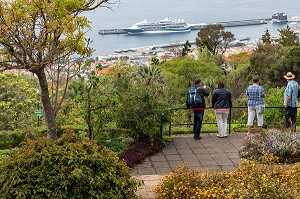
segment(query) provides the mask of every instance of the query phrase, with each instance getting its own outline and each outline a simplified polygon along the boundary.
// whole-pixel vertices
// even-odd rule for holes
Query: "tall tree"
[[[190,47],[191,49],[191,45],[189,41],[187,40],[183,47],[182,52],[182,56],[186,56],[191,50]]]
[[[108,0],[14,0],[4,0],[0,2],[0,60],[0,70],[11,69],[25,69],[36,75],[39,81],[41,95],[41,99],[44,109],[48,132],[48,137],[52,139],[57,139],[57,126],[54,112],[49,95],[48,83],[45,69],[51,66],[58,60],[66,58],[73,54],[86,55],[91,54],[91,49],[86,46],[87,41],[85,37],[85,33],[89,27],[89,23],[87,19],[79,14],[85,11],[93,10],[105,3],[108,3]]]
[[[263,43],[264,44],[271,44],[271,37],[268,29],[266,29],[264,36],[263,34],[261,39]]]
[[[277,30],[279,31],[279,37],[276,41],[283,46],[297,46],[299,45],[298,41],[298,37],[296,33],[295,33],[288,25],[286,29]]]
[[[199,47],[202,46],[206,46],[207,48],[213,55],[222,54],[226,51],[230,42],[234,41],[234,35],[229,31],[225,31],[223,26],[220,24],[214,24],[212,25],[208,25],[204,28],[199,31],[197,35],[196,41],[196,45]]]

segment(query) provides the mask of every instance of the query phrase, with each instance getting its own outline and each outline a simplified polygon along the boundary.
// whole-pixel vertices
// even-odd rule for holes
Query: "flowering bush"
[[[160,183],[155,188],[156,198],[161,199],[171,199],[179,198],[183,199],[188,198],[207,199],[220,198],[229,199],[236,198],[234,199],[243,198],[243,199],[258,198],[287,199],[300,198],[300,163],[298,163],[292,167],[282,166],[268,162],[265,164],[260,164],[255,161],[244,160],[235,172],[207,171],[203,171],[192,169],[190,169],[185,165],[179,167],[168,175],[164,177]],[[273,161],[277,159],[269,154],[263,159],[267,161]]]
[[[241,150],[238,152],[241,158],[251,159],[260,161],[264,153],[268,152],[273,154],[275,156],[279,157],[279,162],[285,162],[289,163],[296,162],[300,160],[300,133],[295,133],[285,132],[278,130],[273,130],[260,134],[250,134],[245,137]]]

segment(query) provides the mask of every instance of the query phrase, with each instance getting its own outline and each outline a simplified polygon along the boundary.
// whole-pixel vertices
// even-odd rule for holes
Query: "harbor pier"
[[[220,22],[216,22],[208,24],[198,23],[200,24],[190,24],[190,29],[193,30],[200,30],[208,25],[213,25],[220,24],[225,27],[232,27],[241,26],[256,25],[265,24],[271,21],[273,19],[269,18],[264,18],[266,19],[259,19],[241,20],[236,21]],[[124,30],[122,29],[102,29],[98,31],[98,33],[103,35],[112,34],[124,34],[128,33]]]

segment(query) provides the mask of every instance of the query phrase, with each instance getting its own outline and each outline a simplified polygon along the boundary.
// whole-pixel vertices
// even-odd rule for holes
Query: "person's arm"
[[[203,86],[203,96],[209,96],[208,86],[207,88],[207,86]]]
[[[286,96],[286,102],[285,107],[288,107],[289,101],[290,103],[291,97],[290,96]]]
[[[186,103],[186,108],[190,109],[188,108],[190,108],[189,103],[189,94],[187,92]]]
[[[212,97],[212,108],[214,108],[214,105],[216,101],[216,95],[215,90]]]
[[[266,94],[263,88],[261,86],[262,90],[262,93],[264,93],[260,96],[263,98],[267,97],[266,96]]]
[[[292,93],[292,89],[290,85],[288,83],[287,88],[287,94],[285,102],[285,107],[289,107],[288,106],[291,100]]]

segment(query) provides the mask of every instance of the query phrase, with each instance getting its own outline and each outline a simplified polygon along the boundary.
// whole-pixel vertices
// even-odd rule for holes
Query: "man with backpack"
[[[193,127],[194,135],[194,139],[197,140],[201,139],[200,134],[200,130],[201,130],[204,113],[205,106],[205,101],[204,96],[209,96],[208,88],[206,88],[206,86],[201,87],[201,80],[198,78],[197,77],[194,81],[194,86],[189,89],[187,96],[186,104],[187,108],[191,108],[194,114],[194,123]]]

